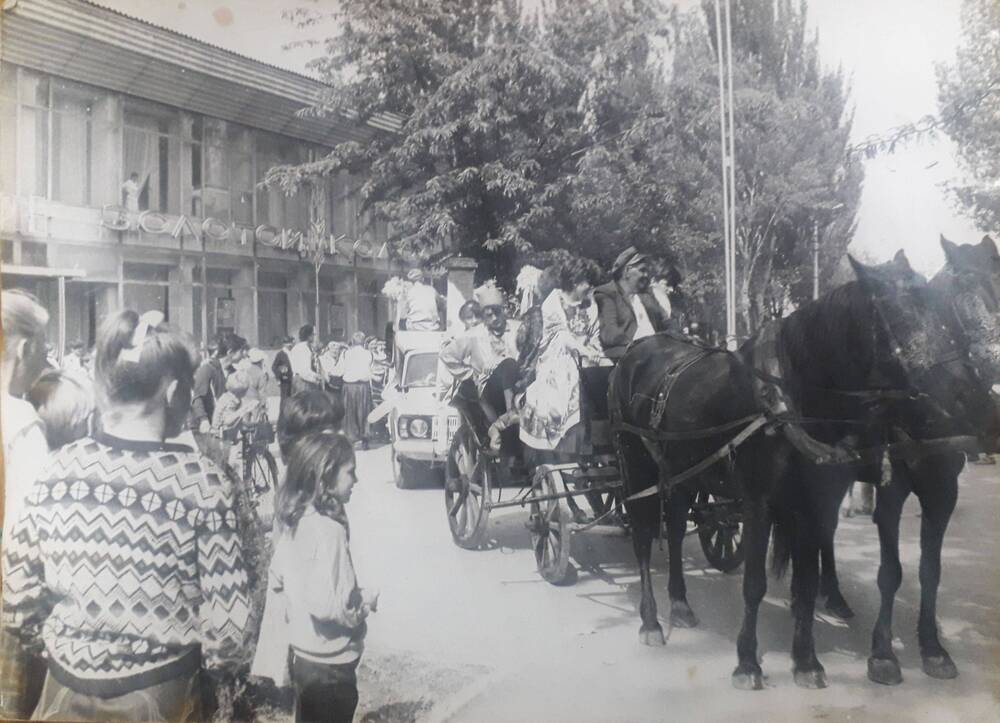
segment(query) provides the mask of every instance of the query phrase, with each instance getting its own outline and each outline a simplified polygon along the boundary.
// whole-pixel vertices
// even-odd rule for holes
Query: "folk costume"
[[[551,292],[541,306],[542,338],[534,372],[534,380],[526,389],[520,416],[520,439],[528,446],[539,450],[568,452],[583,452],[585,443],[584,425],[581,425],[580,366],[581,362],[596,363],[603,357],[596,347],[597,319],[592,307],[572,303],[561,290]]]
[[[506,331],[499,334],[490,329],[486,324],[479,324],[443,344],[439,357],[441,362],[455,381],[449,396],[461,395],[468,396],[470,385],[478,392],[478,396],[498,414],[506,411],[505,390],[513,390],[518,376],[517,353]],[[502,293],[494,286],[485,285],[475,291],[476,300],[483,306],[503,306]]]

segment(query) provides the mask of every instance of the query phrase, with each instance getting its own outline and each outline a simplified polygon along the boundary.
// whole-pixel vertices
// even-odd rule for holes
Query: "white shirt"
[[[642,300],[638,294],[633,294],[631,298],[631,305],[636,317],[637,325],[633,340],[636,341],[649,336],[652,336],[655,332]]]
[[[362,346],[351,346],[343,353],[337,366],[340,375],[345,383],[370,382],[373,358],[371,353]]]
[[[13,525],[20,516],[33,485],[48,461],[49,451],[42,422],[32,404],[4,393],[0,405],[4,454],[5,477],[3,535],[7,538]]]
[[[438,293],[432,286],[422,283],[413,283],[406,292],[405,299],[406,303],[405,316],[407,330],[414,331],[430,331],[439,330],[440,326],[438,307]]]
[[[313,352],[308,342],[301,341],[294,345],[288,355],[293,375],[297,375],[306,381],[311,382],[319,382],[319,375],[312,369]]]
[[[672,315],[672,306],[669,297],[669,293],[665,284],[655,283],[651,285],[651,292],[663,310],[667,319],[670,319]]]

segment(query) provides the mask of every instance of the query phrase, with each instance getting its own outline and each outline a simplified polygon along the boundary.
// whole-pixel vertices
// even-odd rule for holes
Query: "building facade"
[[[388,304],[379,291],[394,269],[386,250],[387,228],[359,212],[357,192],[361,179],[344,174],[291,196],[258,185],[270,167],[319,159],[340,141],[366,142],[376,132],[391,132],[391,125],[299,117],[297,111],[310,103],[322,86],[312,79],[250,59],[82,0],[9,0],[4,3],[0,64],[0,240],[4,288],[19,287],[33,291],[51,310],[61,349],[72,339],[92,344],[101,318],[121,308],[162,310],[173,324],[205,341],[230,328],[265,348],[305,323],[314,323],[323,339],[343,339],[356,330],[379,334],[388,320]]]

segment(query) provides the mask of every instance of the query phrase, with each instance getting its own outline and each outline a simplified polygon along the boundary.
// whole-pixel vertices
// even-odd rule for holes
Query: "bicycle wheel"
[[[247,465],[247,477],[245,481],[250,485],[255,495],[258,495],[276,490],[278,478],[276,461],[269,450],[264,449],[253,454]]]

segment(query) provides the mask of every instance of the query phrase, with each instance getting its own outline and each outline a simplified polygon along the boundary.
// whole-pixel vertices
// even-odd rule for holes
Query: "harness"
[[[703,460],[676,475],[661,479],[656,483],[625,498],[630,501],[658,494],[694,477],[724,458],[732,458],[738,448],[763,428],[782,426],[787,440],[802,454],[817,464],[858,464],[878,461],[885,454],[910,461],[925,456],[951,451],[976,449],[979,440],[969,435],[916,441],[900,430],[894,430],[900,440],[863,449],[852,449],[826,444],[808,435],[802,426],[812,423],[865,425],[861,420],[809,418],[791,415],[781,393],[788,391],[782,374],[777,339],[778,324],[771,324],[762,331],[756,349],[763,350],[764,354],[755,354],[751,370],[756,380],[763,383],[754,387],[756,400],[766,411],[712,427],[689,432],[666,432],[656,429],[662,421],[669,396],[681,374],[713,352],[732,353],[713,348],[697,347],[693,353],[685,355],[670,367],[657,387],[650,415],[650,430],[623,422],[618,404],[612,411],[614,433],[627,432],[639,436],[662,472],[666,467],[662,454],[653,443],[710,437],[742,427],[741,431]],[[962,348],[957,348],[925,365],[918,366],[911,363],[878,301],[873,299],[873,307],[889,344],[891,358],[901,366],[908,381],[922,378],[942,366],[959,361],[969,363]],[[841,396],[862,402],[901,401],[922,401],[948,420],[952,417],[936,401],[910,384],[908,388],[874,387],[860,390],[812,389],[819,392]],[[777,400],[766,399],[768,385],[777,391]]]

